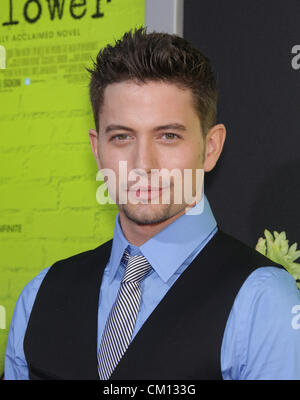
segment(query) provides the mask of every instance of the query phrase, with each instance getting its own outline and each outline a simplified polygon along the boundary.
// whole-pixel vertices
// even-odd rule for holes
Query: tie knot
[[[150,264],[147,260],[143,255],[136,255],[132,256],[127,252],[129,251],[125,250],[123,258],[127,263],[127,264],[124,276],[123,275],[122,283],[127,282],[141,282],[145,276],[151,269],[152,268]]]

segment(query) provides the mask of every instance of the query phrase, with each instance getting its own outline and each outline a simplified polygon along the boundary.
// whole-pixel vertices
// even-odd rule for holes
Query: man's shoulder
[[[267,296],[274,296],[274,301],[279,299],[280,296],[288,296],[293,293],[298,295],[300,293],[295,280],[289,272],[283,268],[279,268],[272,266],[272,263],[270,261],[270,265],[262,267],[256,269],[249,275],[242,288],[245,294],[250,291],[258,293],[258,297],[262,295]]]
[[[243,316],[248,316],[244,322],[254,327],[257,320],[261,326],[268,323],[280,326],[283,322],[289,324],[292,316],[291,312],[295,304],[300,304],[300,293],[295,280],[289,272],[282,268],[282,269],[271,266],[264,266],[256,269],[250,274],[241,287],[235,300],[233,309],[239,310],[239,314]]]
[[[92,249],[90,249],[73,255],[55,262],[50,266],[41,270],[38,274],[29,281],[23,289],[20,295],[17,303],[20,303],[20,305],[26,305],[26,308],[31,308],[34,302],[35,297],[43,282],[47,279],[52,276],[63,275],[65,273],[67,277],[71,272],[76,270],[76,266],[83,266],[86,268],[90,265],[90,261],[94,258],[98,258],[105,255],[109,255],[112,239]]]

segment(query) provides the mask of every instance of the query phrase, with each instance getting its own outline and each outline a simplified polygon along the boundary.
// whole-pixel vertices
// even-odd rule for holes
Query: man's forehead
[[[139,94],[143,92],[151,93],[159,95],[159,94],[176,92],[178,96],[181,95],[188,98],[192,98],[192,90],[189,88],[181,86],[173,82],[165,81],[157,80],[159,81],[151,80],[143,82],[132,80],[125,80],[127,81],[116,82],[108,84],[105,88],[103,92],[103,98],[104,100],[112,95],[119,97],[120,93],[125,94]]]
[[[125,81],[110,84],[105,88],[103,102],[99,110],[99,131],[106,133],[121,130],[130,132],[141,128],[150,131],[156,131],[167,129],[183,133],[190,130],[202,130],[199,114],[196,109],[191,89],[185,89],[180,88],[173,83],[151,81],[144,83],[132,81]],[[131,96],[126,94],[132,89],[137,92]],[[184,97],[179,96],[181,92]],[[163,94],[166,94],[164,101]],[[148,99],[144,100],[148,95]]]
[[[173,120],[174,113],[184,119],[185,115],[189,110],[197,114],[195,109],[193,95],[190,89],[183,90],[179,88],[174,84],[166,84],[162,82],[150,82],[142,85],[138,85],[133,82],[126,82],[113,83],[107,86],[104,91],[102,104],[99,110],[99,114],[106,113],[112,114],[111,113],[120,115],[125,110],[134,108],[133,113],[136,107],[140,110],[145,107],[147,112],[148,112],[147,108],[150,107],[151,113],[163,115],[165,119]]]

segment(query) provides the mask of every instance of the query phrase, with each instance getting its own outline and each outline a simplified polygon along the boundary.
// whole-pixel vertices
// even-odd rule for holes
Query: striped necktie
[[[100,380],[107,380],[110,376],[127,349],[129,345],[134,328],[140,304],[141,296],[141,288],[140,284],[147,273],[151,270],[151,266],[145,257],[141,255],[131,256],[125,249],[123,259],[127,264],[126,268],[116,300],[111,310],[106,323],[102,337],[98,354],[98,371]]]

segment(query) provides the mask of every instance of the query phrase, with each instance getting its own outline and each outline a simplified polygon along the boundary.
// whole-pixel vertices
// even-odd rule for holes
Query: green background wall
[[[117,209],[115,205],[99,205],[96,201],[96,190],[100,183],[96,181],[97,168],[90,149],[88,129],[94,127],[88,96],[88,74],[83,67],[90,65],[90,57],[95,58],[100,48],[120,38],[125,31],[144,24],[145,0],[58,0],[60,8],[54,9],[55,0],[1,0],[0,25],[0,44],[6,48],[6,69],[0,70],[0,282],[0,373],[3,373],[5,348],[12,315],[16,301],[25,285],[42,270],[57,260],[97,246],[112,237]]]

